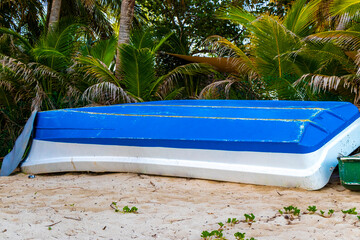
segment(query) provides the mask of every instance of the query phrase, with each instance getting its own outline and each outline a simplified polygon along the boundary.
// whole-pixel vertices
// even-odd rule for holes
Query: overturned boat
[[[21,167],[24,172],[34,174],[42,173],[76,171],[107,172],[132,172],[148,174],[197,178],[276,186],[297,187],[314,190],[322,188],[327,183],[340,155],[348,155],[360,145],[360,113],[352,103],[339,102],[213,100],[180,100],[125,104],[101,107],[90,107],[39,112],[35,120],[32,146],[28,155]]]

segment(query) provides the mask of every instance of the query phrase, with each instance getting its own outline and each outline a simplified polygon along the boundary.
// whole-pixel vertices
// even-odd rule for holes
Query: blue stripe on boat
[[[358,109],[350,103],[340,102],[261,101],[229,100],[181,100],[177,101],[165,101],[125,104],[101,107],[89,107],[42,112],[38,113],[35,128],[35,139],[58,142],[96,144],[132,146],[161,147],[242,151],[277,152],[292,153],[307,153],[316,151],[360,116]]]

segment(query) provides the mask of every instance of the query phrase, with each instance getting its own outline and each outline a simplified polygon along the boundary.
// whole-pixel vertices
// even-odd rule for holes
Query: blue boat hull
[[[130,172],[201,178],[218,180],[293,187],[301,187],[309,189],[318,189],[326,184],[335,165],[339,154],[349,154],[360,145],[359,113],[356,107],[349,103],[335,102],[256,101],[228,101],[182,100],[129,104],[101,107],[70,109],[42,112],[38,113],[35,125],[34,142],[28,157],[22,166],[24,171],[34,173],[57,172],[61,171]]]

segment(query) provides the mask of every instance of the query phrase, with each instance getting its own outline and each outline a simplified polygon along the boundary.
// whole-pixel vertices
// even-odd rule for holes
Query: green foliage
[[[320,210],[320,216],[324,217],[325,218],[329,218],[334,214],[334,210],[332,209],[331,209],[327,212],[327,216],[326,217],[325,212],[326,211]]]
[[[245,235],[247,235],[245,233],[237,232],[234,234],[236,240],[245,240]],[[246,240],[256,240],[256,239],[252,237],[249,239],[247,238]]]
[[[126,207],[123,207],[123,212],[126,213],[137,213],[138,209],[138,208],[135,207],[135,206],[131,208],[128,207],[128,206],[124,206]]]
[[[94,55],[95,52],[103,52],[107,49],[113,50],[112,45],[116,45],[115,41],[105,43],[97,42],[95,46],[96,50],[88,47],[85,52],[88,56],[80,56],[76,58],[77,64],[75,67],[80,73],[86,76],[86,81],[92,84],[83,92],[83,99],[92,102],[103,104],[126,102],[137,102],[176,98],[177,96],[181,94],[182,88],[176,88],[174,82],[179,78],[186,76],[190,76],[201,72],[208,73],[211,71],[211,67],[200,64],[190,64],[178,67],[162,76],[158,76],[156,72],[156,53],[172,34],[171,33],[160,39],[154,36],[151,28],[142,27],[133,31],[129,44],[123,44],[119,47],[121,63],[121,78],[116,78],[113,68]],[[113,57],[106,55],[106,59],[114,59],[115,55],[115,51],[111,51]]]
[[[232,226],[239,223],[240,221],[236,218],[228,218],[227,223],[231,225]]]
[[[112,202],[110,206],[113,208],[115,212],[128,213],[138,213],[138,208],[134,206],[130,208],[128,206],[124,206],[122,209],[122,211],[118,208],[117,203],[118,202]]]
[[[211,237],[216,237],[214,238],[221,240],[226,240],[226,239],[223,235],[222,229],[218,230],[214,230],[210,232],[206,231],[203,231],[200,237],[206,240],[209,240],[213,238]]]
[[[248,46],[244,48],[217,36],[217,41],[212,41],[212,45],[220,56],[227,57],[234,57],[238,63],[235,74],[224,81],[219,81],[208,86],[202,92],[208,95],[213,91],[218,90],[220,85],[227,85],[224,89],[228,94],[231,85],[235,89],[235,83],[240,82],[244,79],[249,79],[254,82],[258,81],[262,82],[262,87],[254,88],[255,92],[261,92],[256,98],[274,99],[313,100],[344,100],[356,102],[360,100],[359,87],[354,74],[359,68],[355,59],[350,59],[344,52],[345,48],[352,51],[359,49],[359,24],[352,22],[347,19],[339,20],[339,16],[333,18],[334,26],[342,24],[352,30],[331,31],[317,33],[317,29],[324,29],[323,24],[324,19],[317,18],[323,7],[323,1],[317,0],[308,1],[300,0],[295,2],[283,17],[266,14],[257,15],[246,11],[239,7],[234,6],[224,9],[220,17],[238,24],[247,29]],[[346,4],[342,5],[336,2],[327,9],[335,15],[340,13],[334,9],[348,9],[352,5],[356,6],[357,2],[349,0]],[[340,21],[347,21],[346,25]]]
[[[284,209],[284,212],[280,210],[279,209],[279,213],[283,214],[283,213],[287,214],[291,214],[295,216],[299,216],[300,214],[300,209],[298,209],[298,208],[291,205],[287,207],[282,208]]]
[[[251,223],[255,222],[255,216],[252,212],[251,214],[244,214],[245,218],[245,221],[249,223]]]
[[[244,240],[245,239],[245,235],[247,234],[239,232],[238,232],[237,231],[234,235],[237,240]]]
[[[188,40],[190,44],[189,46],[194,45],[198,48],[207,37],[214,34],[221,35],[228,37],[232,37],[236,36],[239,29],[237,26],[229,22],[225,23],[216,18],[216,11],[221,8],[229,4],[231,1],[227,0],[223,1],[201,1],[197,0],[181,1],[164,1],[156,0],[154,1],[142,0],[137,3],[141,6],[142,13],[152,25],[156,26],[158,32],[164,29],[171,29],[177,32],[177,35]]]
[[[308,206],[307,210],[312,214],[313,214],[317,211],[317,207],[315,206]]]
[[[342,210],[341,209],[342,213],[347,214],[356,215],[357,213],[355,206],[354,208],[353,208],[346,210]]]

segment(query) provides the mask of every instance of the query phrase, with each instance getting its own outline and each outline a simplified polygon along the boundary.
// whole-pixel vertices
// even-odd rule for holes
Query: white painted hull
[[[83,144],[65,143],[34,140],[29,154],[22,166],[23,172],[34,174],[54,172],[84,171],[97,172],[127,172],[206,179],[288,187],[298,187],[313,190],[319,189],[326,185],[337,163],[337,158],[340,154],[347,155],[360,145],[360,119],[358,119],[323,146],[315,152],[305,154],[231,151],[148,147],[138,147]]]

